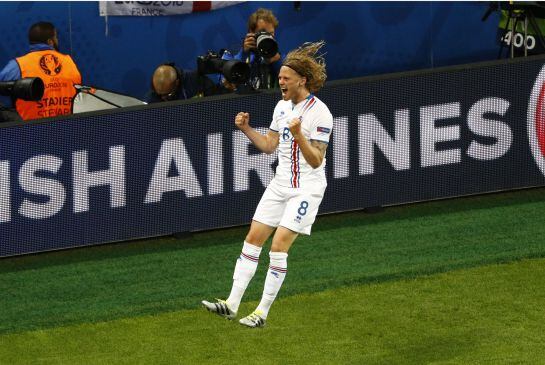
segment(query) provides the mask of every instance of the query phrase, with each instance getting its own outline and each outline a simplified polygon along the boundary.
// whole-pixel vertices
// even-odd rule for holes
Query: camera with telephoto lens
[[[197,57],[197,70],[200,75],[220,73],[231,83],[236,84],[242,84],[248,81],[250,74],[250,68],[247,63],[236,60],[225,60],[221,58],[221,56],[216,53],[210,51],[205,55]]]
[[[37,77],[30,77],[12,81],[0,82],[0,95],[9,96],[14,99],[20,99],[28,101],[36,101],[40,100],[43,96],[44,90],[44,84],[41,78]]]
[[[270,58],[274,56],[278,53],[278,44],[274,38],[272,34],[264,30],[256,32],[254,36],[256,41],[256,49],[257,53],[265,58]]]

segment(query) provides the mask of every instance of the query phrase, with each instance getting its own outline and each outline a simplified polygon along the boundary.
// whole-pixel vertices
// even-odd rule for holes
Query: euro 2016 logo
[[[55,76],[60,73],[62,68],[62,64],[59,61],[58,57],[52,54],[46,54],[40,58],[39,64],[44,73],[50,76]]]
[[[538,75],[531,94],[528,109],[528,134],[531,150],[534,158],[541,172],[545,175],[545,65]]]

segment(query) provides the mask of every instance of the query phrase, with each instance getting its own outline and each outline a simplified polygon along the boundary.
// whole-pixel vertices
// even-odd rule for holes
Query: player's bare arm
[[[320,151],[322,160],[325,157],[325,153],[327,149],[328,145],[327,143],[321,141],[315,140],[311,140],[311,146],[316,148]]]
[[[271,130],[270,129],[266,135],[264,135],[258,132],[253,128],[249,125],[250,118],[249,113],[239,112],[235,118],[235,123],[236,127],[240,129],[256,147],[261,151],[265,153],[270,154],[274,152],[278,146],[279,142],[279,137],[278,133]]]
[[[301,118],[294,118],[289,124],[289,128],[294,138],[298,144],[301,151],[305,159],[312,168],[318,168],[322,164],[326,149],[327,149],[327,144],[319,141],[314,140],[310,142],[306,139],[301,130]]]

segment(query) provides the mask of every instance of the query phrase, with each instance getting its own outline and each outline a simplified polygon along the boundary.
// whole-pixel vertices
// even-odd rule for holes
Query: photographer
[[[250,66],[250,77],[248,84],[254,89],[266,89],[273,88],[278,86],[278,75],[281,65],[281,55],[278,50],[278,46],[274,39],[275,31],[279,23],[273,12],[267,9],[260,8],[249,17],[248,22],[248,32],[243,41],[242,49],[234,56],[228,52],[223,53],[222,58],[227,60],[234,59],[248,63]],[[265,43],[271,44],[272,42],[273,47],[267,47],[267,51],[263,52],[258,49],[258,40],[265,39]],[[229,89],[234,90],[235,86],[223,79],[222,80],[223,85]]]
[[[0,102],[0,123],[9,122],[17,122],[22,121],[22,119],[16,111],[12,109],[6,107],[2,104]]]
[[[159,66],[153,73],[151,85],[151,90],[146,94],[145,101],[148,103],[155,103],[164,101],[183,100],[194,97],[215,95],[221,93],[220,91],[209,78],[204,75],[200,75],[197,71],[186,71],[176,67],[174,63],[168,63]]]

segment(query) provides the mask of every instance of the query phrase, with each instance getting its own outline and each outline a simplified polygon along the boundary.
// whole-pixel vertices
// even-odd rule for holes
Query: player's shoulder
[[[280,99],[277,103],[275,108],[277,109],[282,108],[291,108],[291,101],[286,101],[282,99]]]
[[[314,105],[311,110],[312,111],[317,114],[327,116],[332,118],[332,115],[327,105],[321,100],[317,97],[315,96],[313,97],[314,101]]]
[[[273,116],[279,116],[289,112],[290,108],[290,102],[288,101],[280,100],[276,105],[274,109]]]
[[[325,103],[320,99],[316,96],[314,95],[313,97],[315,101],[317,107],[324,109],[330,110],[329,109]]]

